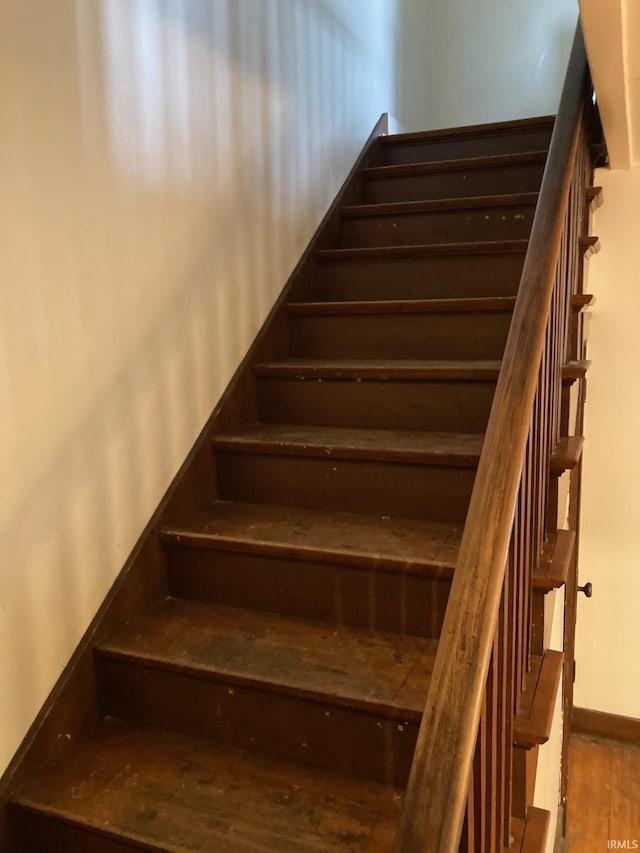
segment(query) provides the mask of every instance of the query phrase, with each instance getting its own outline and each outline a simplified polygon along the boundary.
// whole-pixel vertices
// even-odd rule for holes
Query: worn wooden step
[[[518,853],[545,853],[550,820],[550,812],[534,807],[528,807],[526,819],[512,819],[511,826],[514,839],[513,843],[508,850]]]
[[[427,465],[432,464],[459,467],[476,467],[484,439],[482,434],[470,434],[397,430],[354,429],[325,427],[321,428],[275,424],[256,424],[234,433],[216,435],[213,440],[213,447],[219,451],[239,451],[256,454],[307,456],[336,459],[340,458],[369,460],[409,462]]]
[[[297,359],[256,365],[258,413],[259,421],[326,426],[362,427],[378,429],[399,429],[478,433],[485,430],[494,393],[499,362],[487,361],[437,362],[433,361]]]
[[[289,306],[290,320],[290,355],[297,358],[371,358],[382,357],[408,359],[501,359],[513,311],[514,299],[509,297],[496,298],[390,301],[298,304]]]
[[[382,203],[456,197],[537,192],[540,187],[547,150],[511,154],[504,154],[367,168],[362,171],[364,203]]]
[[[327,263],[335,262],[339,263],[350,262],[358,263],[369,260],[385,261],[390,260],[418,259],[436,257],[490,255],[526,253],[527,243],[526,239],[519,240],[502,240],[478,242],[428,243],[397,246],[382,246],[326,249],[318,251],[317,257],[320,262]]]
[[[325,512],[297,508],[218,502],[213,508],[192,518],[185,524],[173,524],[164,528],[161,534],[165,541],[176,545],[288,558],[307,562],[322,561],[364,569],[417,574],[442,574],[450,579],[455,563],[462,529],[461,525],[357,514]]]
[[[564,655],[560,652],[546,650],[541,655],[533,654],[530,659],[530,670],[526,676],[525,687],[514,722],[513,732],[514,746],[512,775],[513,785],[512,813],[515,817],[524,818],[527,813],[527,807],[533,802],[538,758],[538,747],[549,739],[562,673]]]
[[[538,565],[533,575],[533,593],[530,622],[531,626],[531,652],[535,655],[542,655],[545,647],[545,597],[551,590],[560,588],[566,583],[572,563],[576,537],[574,531],[563,530],[550,534],[544,546]],[[551,496],[557,493],[557,489],[550,489]],[[557,509],[554,504],[554,511],[557,518]]]
[[[162,530],[168,566],[169,590],[175,596],[236,607],[263,610],[336,623],[431,637],[439,636],[458,550],[462,526],[449,523],[423,522],[409,519],[326,512],[291,507],[218,503],[209,511],[186,519]]]
[[[563,382],[570,384],[574,382],[585,378],[591,363],[589,360],[573,360],[564,365],[562,371],[562,376]]]
[[[567,579],[576,539],[575,532],[567,530],[560,530],[551,535],[545,545],[541,559],[533,577],[533,589],[537,592],[547,593],[565,584]]]
[[[469,359],[443,360],[399,359],[362,359],[291,359],[274,362],[262,362],[254,366],[255,373],[260,377],[294,378],[300,380],[335,379],[349,381],[355,380],[359,382],[385,380],[389,381],[424,380],[440,381],[463,380],[496,381],[500,368],[500,360],[473,360]]]
[[[448,298],[513,296],[517,293],[527,245],[527,240],[498,241],[418,246],[390,247],[375,249],[342,249],[320,252],[316,254],[318,282],[316,299],[324,301],[429,299]]]
[[[356,206],[341,209],[341,247],[400,245],[410,245],[424,243],[453,243],[467,241],[490,241],[528,238],[530,232],[538,193],[522,194]]]
[[[546,742],[550,736],[554,710],[564,662],[564,653],[557,651],[547,650],[542,657],[531,656],[531,669],[527,675],[524,692],[521,698],[520,707],[514,721],[514,743],[522,748],[529,749]]]
[[[316,851],[342,853],[346,850],[386,853],[391,849],[401,805],[399,789],[347,777],[176,734],[137,727],[115,720],[106,720],[94,731],[74,744],[66,761],[41,770],[13,798],[10,807],[16,849],[26,853],[79,853],[92,850],[101,853],[147,850],[165,853],[185,853],[196,850],[230,853]]]
[[[392,135],[380,138],[381,159],[384,164],[395,164],[512,153],[548,148],[554,121],[552,116],[480,125]]]
[[[338,316],[342,315],[399,314],[458,313],[477,312],[511,312],[515,304],[515,297],[480,297],[475,298],[384,300],[336,301],[332,302],[326,301],[292,302],[287,305],[288,312],[292,315],[329,315]]]
[[[389,784],[402,785],[406,783],[437,644],[435,640],[297,619],[275,614],[209,605],[169,598],[96,648],[97,675],[102,706],[111,715],[278,756]]]
[[[564,471],[571,470],[577,465],[581,457],[584,443],[584,436],[565,436],[556,444],[551,455],[551,472],[557,474],[563,473]]]
[[[482,435],[284,425],[264,424],[215,438],[218,495],[223,500],[273,504],[444,521],[463,522],[466,515],[482,443]]]

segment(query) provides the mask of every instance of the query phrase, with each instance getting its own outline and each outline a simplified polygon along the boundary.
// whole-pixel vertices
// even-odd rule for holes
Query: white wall
[[[591,601],[579,595],[577,627],[575,706],[616,714],[640,718],[640,430],[640,400],[637,377],[640,354],[637,321],[640,305],[640,290],[638,274],[638,224],[640,220],[640,168],[618,171],[598,170],[594,182],[603,186],[604,203],[595,216],[592,231],[600,236],[603,250],[589,261],[588,289],[597,296],[591,314],[588,353],[592,363],[588,376],[588,394],[585,415],[585,431],[580,558],[580,582],[592,581],[594,589]]]
[[[102,0],[4,0],[0,6],[0,187],[0,484],[0,773],[11,757],[245,351],[381,112],[394,109],[395,0]]]
[[[434,128],[506,120],[556,112],[578,14],[577,0],[492,0],[478,4],[477,0],[433,0],[430,5],[429,36],[427,45],[429,92],[429,126]]]

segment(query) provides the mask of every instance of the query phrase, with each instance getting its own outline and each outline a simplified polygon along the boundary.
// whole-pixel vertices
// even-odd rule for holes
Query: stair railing
[[[514,312],[467,517],[394,849],[395,853],[452,853],[456,851],[496,851],[511,845],[510,833],[513,723],[529,662],[532,574],[540,556],[547,528],[547,503],[550,455],[560,435],[563,362],[566,358],[571,296],[579,287],[581,264],[581,235],[590,165],[583,113],[588,94],[588,69],[581,29],[578,24],[553,133]]]

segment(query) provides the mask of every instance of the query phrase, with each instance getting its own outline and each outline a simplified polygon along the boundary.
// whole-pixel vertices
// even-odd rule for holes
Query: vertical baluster
[[[539,449],[537,463],[537,504],[538,508],[537,521],[538,526],[537,535],[537,544],[538,552],[536,563],[538,562],[546,536],[546,509],[545,492],[546,488],[545,475],[545,470],[547,466],[547,417],[546,400],[547,368],[549,356],[548,347],[548,338],[545,334],[545,345],[543,351],[539,375],[538,396],[538,421]]]
[[[533,480],[533,446],[531,428],[526,448],[524,474],[525,503],[524,550],[524,559],[522,585],[520,593],[523,600],[523,624],[522,628],[523,640],[523,646],[522,650],[523,656],[522,666],[524,676],[529,670],[530,614],[529,591],[531,587],[532,569],[532,516],[533,496],[532,492]],[[526,686],[523,679],[521,690]]]
[[[479,853],[485,853],[487,832],[486,827],[486,816],[487,796],[486,783],[487,779],[486,768],[486,690],[481,712],[477,744],[474,759],[473,773],[474,781],[474,810],[473,815],[474,837],[474,852]]]
[[[517,683],[516,644],[517,593],[516,578],[516,567],[517,549],[516,540],[518,535],[517,510],[510,543],[507,569],[505,577],[506,623],[506,671],[505,676],[506,688],[506,730],[505,734],[506,752],[506,762],[505,771],[506,791],[504,821],[504,829],[505,847],[509,843],[511,830],[513,749],[513,720],[516,709],[516,687]]]
[[[497,635],[494,639],[493,649],[488,673],[486,693],[487,703],[487,851],[496,851],[499,835],[498,812],[497,802],[498,798],[498,745],[499,731],[498,706]]]
[[[459,847],[459,853],[475,853],[474,822],[474,790],[473,773],[468,788],[466,809]]]
[[[518,533],[516,541],[516,619],[515,634],[517,667],[516,672],[517,676],[516,687],[516,705],[513,712],[516,713],[524,679],[524,673],[522,669],[522,630],[524,615],[524,603],[522,599],[522,578],[524,570],[524,549],[525,537],[524,533],[526,522],[525,516],[526,512],[524,481],[524,467],[523,476],[520,481],[520,488],[518,494]]]
[[[498,707],[498,725],[497,729],[498,747],[498,756],[496,786],[498,796],[496,822],[498,847],[507,846],[509,839],[509,828],[506,822],[506,817],[510,812],[510,798],[508,794],[511,787],[511,777],[509,757],[510,743],[512,739],[511,728],[509,724],[511,713],[509,698],[510,693],[509,672],[509,618],[511,577],[511,565],[509,560],[507,565],[498,622],[497,662]]]

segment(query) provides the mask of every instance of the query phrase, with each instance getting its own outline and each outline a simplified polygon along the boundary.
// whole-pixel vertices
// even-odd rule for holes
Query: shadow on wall
[[[398,0],[396,41],[397,45],[396,74],[396,116],[405,131],[418,131],[431,127],[430,102],[436,75],[433,66],[430,61],[431,3],[426,0],[417,3],[413,0]]]
[[[428,128],[448,127],[506,120],[556,113],[578,15],[578,0],[537,0],[536,4],[525,0],[487,0],[480,9],[475,0],[448,0],[448,3],[431,3],[429,32],[426,39],[430,88]]]
[[[211,0],[207,4],[180,0],[101,0],[8,0],[12,7],[3,55],[12,89],[6,142],[11,166],[5,197],[13,212],[0,274],[14,286],[0,295],[1,478],[6,494],[0,511],[0,644],[4,651],[0,660],[0,770],[8,762],[246,350],[380,113],[393,107],[393,51],[387,35],[395,14],[395,0],[338,2],[299,0]]]

